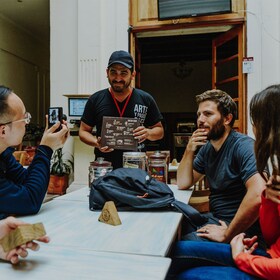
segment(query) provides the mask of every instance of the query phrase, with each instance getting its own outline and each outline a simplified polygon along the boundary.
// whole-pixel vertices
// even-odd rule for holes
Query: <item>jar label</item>
[[[165,183],[166,183],[165,167],[163,166],[150,166],[150,174],[151,176],[159,181],[161,181]]]

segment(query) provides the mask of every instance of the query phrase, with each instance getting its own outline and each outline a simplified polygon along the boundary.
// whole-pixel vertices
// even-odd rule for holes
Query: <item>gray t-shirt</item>
[[[193,167],[198,173],[205,174],[210,187],[210,210],[214,216],[222,220],[231,221],[235,215],[247,190],[245,186],[246,181],[252,176],[257,173],[256,162],[254,152],[254,140],[248,136],[234,131],[232,130],[228,137],[218,152],[215,151],[213,147],[209,142],[200,149],[194,161]]]

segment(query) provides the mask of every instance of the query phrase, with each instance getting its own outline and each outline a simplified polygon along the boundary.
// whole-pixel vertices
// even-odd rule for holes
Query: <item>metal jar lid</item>
[[[144,158],[146,157],[146,153],[142,152],[124,152],[123,155],[124,158]]]
[[[159,151],[155,151],[155,153],[151,154],[149,157],[150,160],[166,160],[167,156],[166,154],[162,153]]]
[[[90,166],[97,167],[111,167],[112,163],[108,161],[105,161],[103,157],[99,157],[95,160],[97,161],[90,162]]]

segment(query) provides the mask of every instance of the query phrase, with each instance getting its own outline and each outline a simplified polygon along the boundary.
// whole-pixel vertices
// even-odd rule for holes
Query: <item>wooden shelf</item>
[[[64,94],[63,96],[70,98],[68,97],[75,97],[73,98],[78,97],[76,98],[84,97],[88,97],[92,95],[88,93],[80,93],[78,94]]]

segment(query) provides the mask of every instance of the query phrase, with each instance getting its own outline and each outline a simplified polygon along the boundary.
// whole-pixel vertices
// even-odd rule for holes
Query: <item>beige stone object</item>
[[[120,225],[121,223],[116,207],[113,201],[108,201],[105,203],[98,221],[108,224],[113,225]]]
[[[5,235],[0,241],[0,245],[1,244],[5,252],[7,252],[13,249],[30,241],[35,240],[47,234],[44,227],[42,223],[37,223],[35,224],[28,224],[19,226],[14,230],[12,230],[9,234]]]

